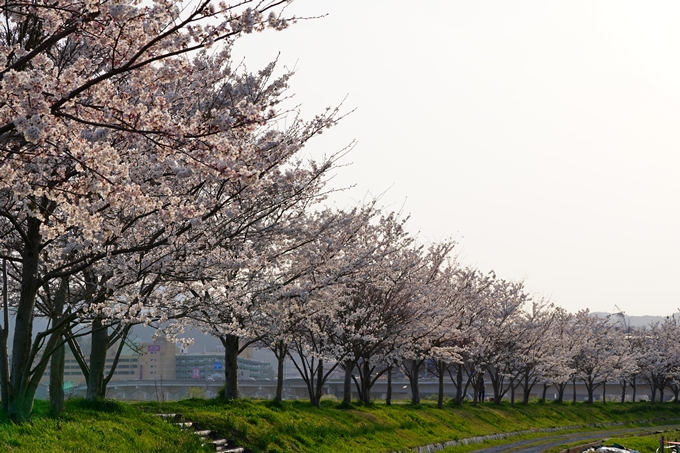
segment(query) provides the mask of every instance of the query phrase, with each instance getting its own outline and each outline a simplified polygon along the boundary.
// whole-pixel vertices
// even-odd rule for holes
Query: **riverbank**
[[[644,423],[648,425],[667,424],[669,419],[680,419],[680,406],[672,404],[631,403],[623,404],[549,404],[534,403],[514,406],[493,404],[450,406],[440,409],[429,402],[416,406],[404,403],[387,407],[380,403],[367,407],[357,404],[344,409],[335,401],[324,401],[319,409],[301,401],[288,401],[278,404],[266,401],[243,400],[232,402],[213,400],[193,399],[167,403],[123,403],[110,400],[95,406],[82,400],[68,400],[64,415],[58,418],[49,417],[45,402],[37,402],[33,424],[14,426],[5,419],[0,420],[0,451],[47,453],[73,451],[119,453],[123,451],[177,453],[209,451],[193,433],[181,430],[153,414],[160,412],[177,413],[222,437],[229,439],[253,452],[381,452],[402,451],[413,447],[503,433],[526,431],[522,436],[532,437],[531,430],[570,432],[582,430],[605,429],[614,422],[622,426]]]
[[[163,404],[163,410],[182,414],[188,419],[200,422],[204,426],[256,452],[389,452],[436,443],[498,434],[529,431],[518,435],[530,437],[552,430],[563,432],[611,428],[613,422],[620,426],[643,423],[650,424],[665,424],[667,420],[680,418],[680,406],[671,404],[630,403],[624,404],[550,404],[532,403],[528,405],[488,404],[438,407],[428,401],[420,405],[398,404],[388,407],[378,403],[368,407],[358,404],[343,409],[337,402],[324,401],[319,409],[301,401],[287,401],[279,405],[271,402],[244,400],[228,403],[217,400],[187,400]],[[138,406],[152,411],[155,405],[151,403],[142,403]]]

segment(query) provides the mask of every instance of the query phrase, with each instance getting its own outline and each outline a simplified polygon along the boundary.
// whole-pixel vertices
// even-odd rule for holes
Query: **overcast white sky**
[[[280,53],[281,63],[298,69],[291,86],[303,113],[308,117],[347,98],[344,105],[355,112],[309,146],[315,153],[334,153],[355,139],[359,142],[332,184],[339,187],[356,183],[356,188],[336,198],[338,205],[349,204],[368,193],[382,194],[384,204],[411,214],[410,228],[426,241],[455,236],[461,261],[510,279],[524,279],[531,292],[542,293],[569,310],[615,311],[616,304],[629,315],[667,315],[680,308],[680,26],[680,1],[593,1],[444,0],[423,2],[395,0],[297,0],[288,8],[291,14],[329,16],[300,23],[281,33],[267,32],[238,42],[235,54],[245,56],[249,69],[256,69]]]

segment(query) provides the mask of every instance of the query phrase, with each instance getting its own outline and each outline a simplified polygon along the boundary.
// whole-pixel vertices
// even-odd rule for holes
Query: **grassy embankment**
[[[49,418],[44,402],[38,402],[33,424],[16,427],[5,420],[0,420],[0,451],[21,452],[157,452],[178,453],[205,451],[196,438],[149,414],[157,411],[178,413],[256,452],[386,452],[433,443],[497,433],[579,425],[582,429],[593,430],[592,425],[613,422],[631,422],[654,419],[663,424],[665,420],[680,418],[680,406],[672,404],[654,405],[647,403],[624,404],[545,404],[533,403],[527,406],[488,405],[437,408],[428,402],[418,406],[399,404],[387,407],[378,403],[370,407],[358,405],[343,409],[336,402],[324,401],[320,408],[314,408],[305,402],[285,402],[279,405],[270,402],[245,400],[228,403],[217,400],[193,399],[162,404],[106,402],[99,411],[81,400],[68,401],[66,413],[58,419]]]
[[[15,425],[7,420],[6,414],[0,414],[0,452],[43,453],[72,453],[109,452],[113,453],[144,452],[170,453],[199,452],[210,452],[206,447],[202,447],[198,436],[180,430],[156,416],[144,413],[132,405],[109,400],[93,404],[81,399],[67,400],[64,414],[58,418],[49,417],[47,401],[36,401],[32,422],[22,425]]]

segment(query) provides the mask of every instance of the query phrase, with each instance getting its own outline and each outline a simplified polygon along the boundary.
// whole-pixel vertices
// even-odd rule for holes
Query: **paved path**
[[[582,441],[584,444],[592,442],[597,442],[605,438],[623,435],[632,435],[647,432],[652,433],[658,430],[663,430],[677,428],[677,424],[667,426],[647,427],[623,429],[603,430],[588,432],[582,432],[548,436],[508,443],[501,445],[475,450],[474,453],[539,453],[562,444]]]

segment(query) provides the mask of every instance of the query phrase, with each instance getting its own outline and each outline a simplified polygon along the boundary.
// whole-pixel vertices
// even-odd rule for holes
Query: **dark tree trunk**
[[[294,349],[300,360],[295,360],[295,356],[290,355],[294,365],[300,374],[306,385],[311,405],[319,407],[321,396],[323,391],[323,387],[328,377],[336,368],[340,362],[344,361],[344,357],[340,357],[337,362],[333,363],[326,373],[324,371],[324,365],[323,360],[317,360],[312,356],[305,356],[305,351],[300,343],[294,343]]]
[[[515,400],[515,391],[516,387],[514,383],[514,379],[511,379],[510,382],[510,393],[511,391],[510,404],[512,406],[514,406]]]
[[[64,372],[65,350],[65,346],[61,345],[53,354],[51,358],[49,387],[50,401],[50,412],[54,415],[59,415],[63,412],[65,395],[64,394]]]
[[[522,403],[525,405],[529,403],[530,394],[532,387],[533,389],[533,384],[530,384],[531,380],[529,376],[525,374],[524,378],[523,387],[523,398]]]
[[[106,358],[109,340],[108,327],[102,324],[102,318],[95,318],[92,323],[91,344],[89,371],[89,378],[87,384],[87,389],[86,398],[91,401],[105,397],[104,375],[106,364]]]
[[[677,384],[673,383],[668,386],[673,394],[673,403],[678,404],[680,401],[680,384]]]
[[[507,392],[508,388],[504,389],[504,385],[505,377],[498,369],[490,369],[489,372],[494,394],[494,404],[499,405],[501,404],[501,401],[506,392]]]
[[[419,370],[421,361],[415,360],[411,360],[411,369],[408,375],[412,396],[412,404],[420,404],[419,383]]]
[[[366,405],[370,405],[371,401],[370,392],[372,385],[370,373],[371,372],[370,365],[368,359],[364,359],[362,364],[361,383],[361,396],[362,402]]]
[[[310,396],[310,403],[315,407],[320,407],[320,402],[322,394],[322,388],[324,381],[323,377],[324,375],[324,367],[323,360],[319,360],[318,363],[316,380],[316,384],[313,392]]]
[[[9,391],[9,370],[8,347],[9,322],[8,293],[8,285],[7,264],[6,259],[3,259],[3,269],[2,273],[3,281],[3,311],[4,325],[0,334],[0,395],[2,412],[8,413]]]
[[[584,384],[585,384],[588,396],[587,397],[587,403],[589,404],[593,404],[594,402],[594,391],[596,387],[594,383],[594,382],[589,378],[584,379]]]
[[[23,262],[19,303],[16,310],[13,340],[11,371],[9,383],[8,411],[10,419],[16,423],[23,423],[29,420],[32,412],[35,390],[31,391],[28,387],[32,363],[26,363],[31,357],[31,346],[33,327],[33,319],[37,290],[38,290],[39,260],[41,237],[39,230],[41,221],[33,217],[28,217],[26,226],[24,247],[22,255]]]
[[[277,360],[277,378],[276,393],[275,400],[279,402],[283,401],[283,393],[284,371],[284,364],[287,353],[287,347],[283,341],[278,341],[274,349],[274,353]]]
[[[547,401],[547,391],[550,386],[550,384],[543,384],[542,394],[541,401],[544,403],[548,402]]]
[[[633,388],[632,401],[633,403],[636,402],[636,392],[637,388],[636,377],[635,374],[632,379],[631,386],[632,390]]]
[[[389,406],[391,405],[392,395],[392,368],[393,367],[389,366],[387,372],[387,386],[386,401],[386,405]]]
[[[234,400],[240,398],[238,383],[238,366],[239,344],[239,337],[235,335],[227,335],[220,337],[220,339],[225,349],[225,365],[224,369],[225,375],[225,383],[224,398],[227,400]]]
[[[463,378],[464,380],[463,365],[461,364],[457,366],[456,379],[456,404],[462,404],[464,399]]]
[[[345,360],[345,371],[343,387],[343,398],[342,405],[350,405],[352,400],[352,373],[354,369],[354,360]]]
[[[606,404],[606,383],[605,381],[602,385],[603,392],[602,395],[602,400],[603,404]]]
[[[440,360],[437,361],[438,379],[438,403],[437,401],[438,408],[443,408],[444,392],[444,370],[445,364]]]
[[[577,398],[576,393],[576,379],[575,377],[572,381],[573,386],[573,390],[572,403],[576,403]]]
[[[655,379],[650,379],[651,398],[651,402],[654,403],[656,402],[656,384]]]
[[[621,382],[622,391],[621,396],[620,402],[623,403],[625,403],[626,398],[627,380],[623,379]]]
[[[49,387],[50,401],[50,412],[54,415],[59,415],[63,412],[64,404],[64,373],[65,347],[63,343],[63,337],[59,336],[59,342],[62,344],[56,349],[51,358]],[[59,323],[62,318],[68,290],[69,281],[68,277],[62,277],[59,289],[52,300],[52,308],[51,317],[53,325]]]
[[[562,404],[564,400],[564,393],[568,384],[568,382],[564,382],[556,385],[558,398],[557,399],[557,403]]]

